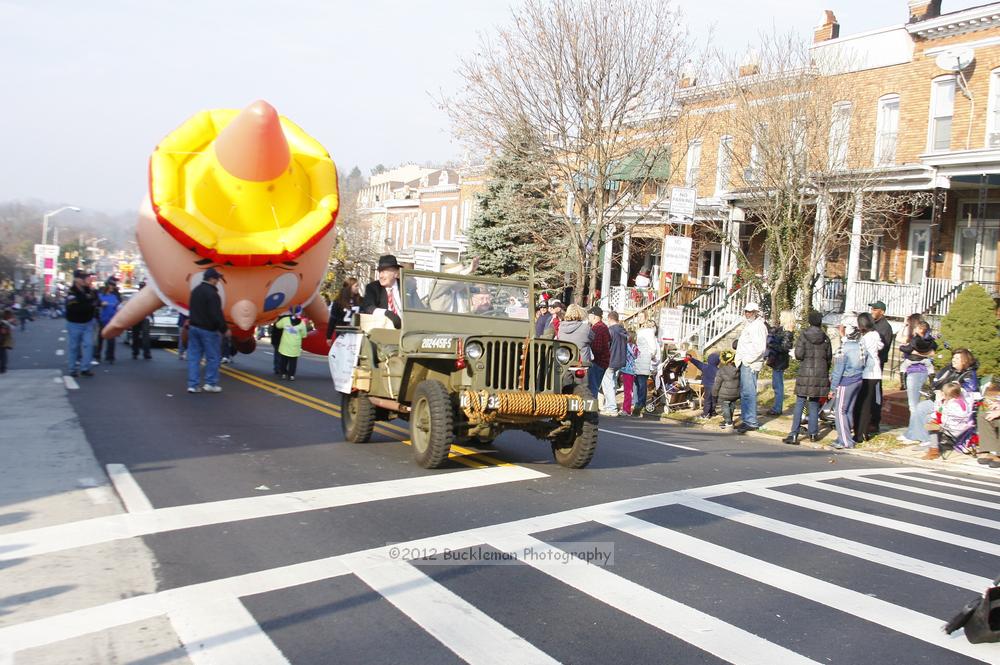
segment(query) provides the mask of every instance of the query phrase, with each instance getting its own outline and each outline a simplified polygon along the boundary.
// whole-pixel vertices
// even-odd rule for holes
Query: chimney
[[[815,29],[814,34],[814,43],[818,43],[838,38],[839,34],[840,26],[832,10],[825,10],[824,15],[824,20],[821,26]]]
[[[909,12],[909,22],[912,23],[924,20],[936,18],[941,15],[941,10],[942,0],[908,0]]]

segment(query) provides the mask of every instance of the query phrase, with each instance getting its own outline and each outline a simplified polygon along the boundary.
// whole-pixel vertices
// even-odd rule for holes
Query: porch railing
[[[877,301],[883,301],[887,305],[886,314],[891,317],[904,318],[914,313],[921,313],[927,316],[941,317],[947,314],[951,305],[960,293],[970,284],[979,284],[996,298],[1000,292],[1000,283],[975,280],[953,280],[941,278],[926,278],[919,284],[893,284],[880,282],[860,281],[856,283],[852,305],[854,311],[866,311],[868,304]]]
[[[608,297],[608,308],[620,313],[626,313],[635,312],[642,309],[651,303],[659,297],[655,289],[649,288],[643,288],[623,286],[612,287]]]
[[[760,300],[760,293],[752,284],[748,284],[728,295],[724,285],[705,294],[705,302],[718,303],[710,309],[702,310],[691,307],[686,308],[682,320],[682,339],[690,342],[704,351],[739,325],[744,319],[743,315],[747,302]]]

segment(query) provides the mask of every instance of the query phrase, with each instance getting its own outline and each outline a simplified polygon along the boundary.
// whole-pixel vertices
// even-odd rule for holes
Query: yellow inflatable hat
[[[248,267],[280,263],[293,260],[333,230],[339,208],[336,167],[322,146],[262,99],[241,110],[210,110],[196,114],[166,137],[153,152],[149,163],[150,197],[158,222],[178,242],[205,258],[224,265]]]

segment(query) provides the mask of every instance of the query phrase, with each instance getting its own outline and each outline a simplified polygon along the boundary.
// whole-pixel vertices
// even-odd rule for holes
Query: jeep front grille
[[[532,380],[537,391],[554,391],[554,382],[553,378],[554,346],[551,342],[534,341],[533,372],[528,360],[521,361],[525,342],[510,340],[493,340],[485,343],[486,388],[494,390],[530,390]],[[529,374],[522,383],[521,371],[522,364]]]

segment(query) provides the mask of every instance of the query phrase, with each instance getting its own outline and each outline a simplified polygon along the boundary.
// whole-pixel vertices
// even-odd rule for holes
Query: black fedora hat
[[[382,255],[378,261],[377,270],[390,269],[397,269],[401,268],[397,261],[396,257],[393,255]]]

